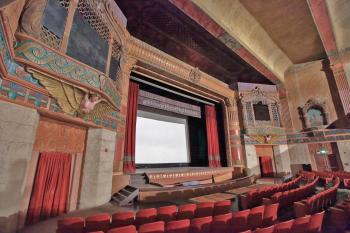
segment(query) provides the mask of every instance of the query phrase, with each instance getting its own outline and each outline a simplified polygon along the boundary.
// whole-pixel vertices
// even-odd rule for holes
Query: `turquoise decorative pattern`
[[[117,94],[114,82],[108,78],[91,69],[89,69],[81,65],[76,62],[66,58],[58,54],[31,40],[26,40],[16,45],[15,50],[16,56],[18,56],[34,63],[42,67],[69,78],[73,79],[82,83],[101,90],[107,94],[112,100],[116,106],[120,106],[121,98]]]
[[[81,65],[75,62],[69,60],[64,57],[57,54],[36,43],[31,40],[26,40],[16,45],[15,50],[16,55],[34,63],[42,67],[64,76],[75,80],[93,87],[100,89],[100,80],[99,75],[97,72],[87,69]]]

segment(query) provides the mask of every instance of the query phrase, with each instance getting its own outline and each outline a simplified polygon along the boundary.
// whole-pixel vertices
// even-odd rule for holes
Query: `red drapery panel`
[[[215,106],[211,106],[207,105],[205,106],[206,122],[208,150],[208,153],[209,167],[219,167],[221,166],[220,157],[219,145],[218,134],[217,123]]]
[[[67,153],[53,152],[42,152],[40,155],[36,173],[34,183],[27,215],[27,224],[37,223],[40,220],[59,215],[60,214],[66,212],[70,181],[71,161],[71,155]]]
[[[123,168],[124,172],[131,173],[135,171],[135,151],[136,129],[136,122],[137,112],[138,100],[139,84],[132,82],[131,81],[129,85],[128,102],[127,114],[126,125],[125,145],[124,152],[124,164]]]
[[[262,175],[265,176],[273,176],[273,171],[272,158],[269,156],[261,156],[260,159],[261,167],[262,171]]]

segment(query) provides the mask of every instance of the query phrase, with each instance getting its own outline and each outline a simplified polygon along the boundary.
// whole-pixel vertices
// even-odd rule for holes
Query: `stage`
[[[139,193],[138,202],[150,202],[169,201],[175,199],[181,200],[210,194],[223,192],[227,190],[244,186],[250,185],[255,182],[255,176],[245,176],[243,172],[242,168],[224,167],[217,168],[201,167],[174,167],[170,168],[157,168],[137,169],[135,173],[131,174],[130,185],[139,189]]]

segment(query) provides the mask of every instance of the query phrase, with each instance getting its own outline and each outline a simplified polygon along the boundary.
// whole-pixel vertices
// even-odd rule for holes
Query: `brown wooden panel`
[[[256,154],[259,156],[271,156],[272,158],[273,154],[273,147],[270,145],[258,145],[260,146],[256,146]]]
[[[86,129],[84,128],[57,121],[52,120],[47,118],[41,118],[38,126],[36,138],[34,146],[34,151],[58,151],[72,153],[83,153],[84,151],[85,145]]]

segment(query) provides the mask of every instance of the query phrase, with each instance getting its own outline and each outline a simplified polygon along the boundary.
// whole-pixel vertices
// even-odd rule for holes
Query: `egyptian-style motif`
[[[38,79],[33,77],[31,73],[27,72],[23,66],[13,60],[10,54],[8,45],[2,24],[1,23],[0,32],[0,57],[5,66],[7,74],[12,76],[10,79],[6,78],[0,78],[0,95],[13,100],[30,104],[34,107],[47,109],[53,112],[64,112],[56,99],[48,96]],[[109,104],[108,104],[113,111],[109,109],[101,108],[100,104],[96,105],[93,112],[80,116],[87,120],[93,121],[96,124],[101,125],[106,128],[116,129],[116,120],[117,114],[115,105]],[[113,81],[105,77],[99,77],[99,82],[101,79],[100,89],[106,93],[111,92],[109,93],[115,94],[110,87],[114,88],[112,83]],[[18,78],[24,81],[28,82],[28,86],[16,82],[15,78]],[[28,66],[28,71],[33,71]],[[103,104],[107,103],[104,99]],[[105,78],[108,81],[104,81]],[[98,114],[103,113],[105,114]]]
[[[64,112],[75,116],[75,115],[83,117],[85,119],[91,120],[95,120],[111,114],[112,112],[116,110],[114,106],[104,99],[100,97],[97,97],[97,94],[89,91],[81,87],[67,83],[52,76],[49,76],[33,69],[29,68],[28,72],[32,73],[34,77],[40,81],[40,82],[49,92],[57,101],[63,111]]]

